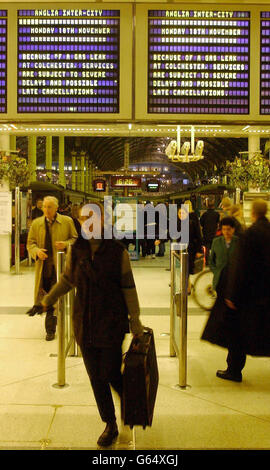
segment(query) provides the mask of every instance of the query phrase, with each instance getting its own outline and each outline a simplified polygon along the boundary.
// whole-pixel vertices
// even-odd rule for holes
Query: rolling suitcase
[[[154,339],[153,330],[146,328],[141,338],[133,338],[124,359],[123,382],[123,393],[121,407],[124,424],[129,425],[131,429],[135,425],[141,425],[145,429],[146,426],[151,426],[152,422],[155,402],[159,378],[157,362]]]

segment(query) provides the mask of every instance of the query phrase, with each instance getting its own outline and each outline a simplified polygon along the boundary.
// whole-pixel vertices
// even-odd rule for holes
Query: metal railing
[[[177,244],[177,250],[174,249],[174,245],[172,243],[171,256],[171,287],[170,310],[170,356],[177,356],[179,361],[179,382],[178,386],[182,389],[187,388],[187,300],[188,278],[188,253],[185,245],[181,245]]]
[[[69,292],[58,300],[57,305],[57,321],[58,343],[58,352],[57,356],[58,360],[57,369],[57,383],[53,385],[56,388],[62,388],[68,386],[66,382],[66,357],[69,356],[77,357],[81,356],[80,350],[76,342],[72,326],[72,315],[74,303],[75,292],[75,288]],[[57,254],[57,282],[60,278],[60,277],[64,270],[65,264],[65,253],[60,250]]]

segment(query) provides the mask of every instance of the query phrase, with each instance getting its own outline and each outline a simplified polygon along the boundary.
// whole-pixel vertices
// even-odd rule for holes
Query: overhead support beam
[[[51,181],[52,177],[52,172],[51,174],[52,166],[52,136],[46,136],[46,158],[45,167],[47,171],[47,175],[48,181]]]
[[[30,173],[30,181],[36,181],[37,177],[36,176],[36,141],[37,137],[34,135],[29,135],[28,138],[28,166]]]
[[[66,181],[64,168],[65,158],[65,140],[64,142],[65,137],[64,136],[60,136],[59,139],[59,184],[63,186],[64,187],[66,187]]]

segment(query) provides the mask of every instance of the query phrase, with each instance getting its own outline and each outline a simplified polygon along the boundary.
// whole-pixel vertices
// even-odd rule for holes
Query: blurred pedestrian
[[[244,233],[241,238],[232,269],[226,296],[226,303],[234,314],[233,337],[228,345],[227,369],[223,371],[217,371],[217,377],[238,382],[242,380],[242,373],[246,360],[246,354],[257,356],[270,356],[270,292],[269,288],[270,270],[270,223],[266,216],[268,207],[266,201],[260,199],[253,201],[251,215],[253,223]]]
[[[230,216],[230,209],[232,205],[232,202],[230,198],[226,196],[221,201],[220,206],[222,210],[221,217],[221,218],[225,217]]]
[[[235,235],[237,236],[241,236],[246,228],[246,226],[244,218],[242,212],[241,205],[239,204],[234,204],[230,207],[229,212],[230,216],[234,218],[235,222]]]
[[[232,264],[234,260],[239,241],[239,238],[234,235],[235,229],[235,223],[233,217],[224,217],[221,221],[221,227],[222,235],[218,237],[214,238],[211,249],[210,264],[210,268],[214,274],[213,281],[213,289],[217,292],[217,297],[202,334],[201,339],[208,341],[219,346],[226,347],[233,342],[234,336],[234,323],[233,319],[234,313],[227,305],[225,299],[227,286]]]
[[[56,302],[59,297],[65,294],[75,286],[76,292],[73,315],[74,332],[76,340],[81,349],[85,366],[89,376],[101,418],[106,424],[105,430],[98,439],[98,446],[109,446],[118,434],[114,405],[111,393],[110,385],[114,388],[121,399],[123,386],[121,370],[122,358],[122,343],[125,335],[129,330],[129,325],[133,335],[140,335],[144,332],[139,317],[140,311],[139,304],[128,253],[121,242],[103,238],[104,217],[103,208],[99,203],[92,203],[93,209],[87,217],[80,215],[79,221],[83,226],[83,233],[88,236],[91,231],[91,239],[79,238],[71,248],[67,259],[65,271],[59,281],[43,299],[42,304],[45,310]],[[95,220],[101,227],[101,239],[94,227],[94,223],[84,228],[84,224],[90,216],[94,216]]]
[[[203,214],[200,219],[200,225],[201,223],[203,237],[202,242],[206,249],[206,253],[205,255],[206,261],[206,265],[210,264],[209,263],[209,258],[210,250],[212,242],[216,235],[217,230],[220,217],[220,214],[214,209],[215,205],[214,206],[214,201],[208,200],[207,205],[207,210]]]
[[[217,295],[216,301],[210,314],[203,332],[201,338],[202,339],[226,348],[230,342],[233,334],[233,329],[231,319],[231,311],[225,301],[226,289],[231,265],[235,256],[239,240],[234,234],[235,230],[235,222],[233,218],[229,217],[225,217],[220,221],[221,227],[222,235],[214,238],[211,248],[210,261],[210,268],[213,273],[213,288]]]
[[[33,220],[37,218],[43,216],[42,205],[43,207],[43,199],[41,198],[37,198],[35,207],[32,210],[32,220]]]
[[[81,225],[79,221],[79,210],[80,208],[78,204],[73,204],[71,207],[71,215],[70,215],[74,223],[74,225],[78,234],[78,236],[81,236]]]
[[[188,208],[181,206],[178,210],[177,228],[178,232],[181,232],[181,226],[184,221],[189,217],[189,234],[188,253],[188,257],[189,275],[194,274],[195,259],[202,256],[202,239],[200,226],[198,218],[192,211],[191,204],[187,204]],[[191,294],[191,289],[190,276],[188,279],[188,294]],[[181,239],[175,240],[180,243]]]

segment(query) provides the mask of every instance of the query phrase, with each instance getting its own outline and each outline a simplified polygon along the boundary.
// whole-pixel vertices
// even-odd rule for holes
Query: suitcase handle
[[[144,349],[143,351],[144,343],[142,340],[142,336],[134,336],[132,342],[132,351],[141,354],[145,354],[145,353]],[[143,327],[144,331],[144,334],[152,334],[153,332],[153,330],[151,328],[147,327]]]

